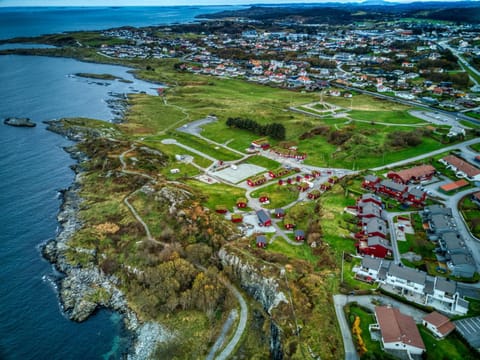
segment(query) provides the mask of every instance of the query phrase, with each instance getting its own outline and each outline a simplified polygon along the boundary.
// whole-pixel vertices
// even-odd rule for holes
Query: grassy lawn
[[[306,244],[299,246],[293,246],[287,243],[283,238],[278,237],[270,244],[268,244],[267,249],[269,251],[281,253],[292,259],[300,259],[305,260],[309,262],[314,265],[318,262],[318,258],[312,252],[311,247]]]
[[[460,201],[459,207],[465,220],[468,225],[470,230],[476,237],[480,237],[480,207],[475,203],[471,200],[470,196],[466,196]]]
[[[419,119],[411,115],[406,111],[377,110],[373,111],[364,111],[352,110],[350,113],[350,117],[354,119],[393,124],[401,124],[420,125],[427,124],[426,122]]]
[[[217,205],[225,205],[231,212],[236,204],[236,200],[239,198],[245,197],[245,190],[235,187],[229,186],[225,184],[218,183],[214,184],[208,184],[195,180],[188,180],[187,184],[193,188],[198,190],[207,197],[201,202],[208,208],[214,210]]]
[[[224,148],[210,143],[200,138],[180,132],[176,132],[171,136],[180,143],[184,145],[188,146],[197,150],[216,159],[226,161],[237,160],[241,156]]]
[[[383,352],[381,348],[380,342],[372,340],[369,330],[369,325],[376,323],[375,319],[374,314],[369,312],[362,307],[357,306],[353,303],[346,306],[345,309],[346,316],[351,328],[356,316],[360,317],[360,322],[361,336],[365,344],[368,353],[379,354]],[[354,337],[354,343],[356,340]]]
[[[355,240],[350,238],[350,232],[342,214],[343,210],[346,206],[354,205],[356,196],[350,193],[348,197],[344,197],[344,191],[340,185],[336,185],[331,189],[320,197],[322,226],[324,236],[324,240],[340,258],[343,251],[350,253],[355,253]]]
[[[480,143],[477,143],[470,146],[473,150],[474,150],[478,152],[480,152]]]
[[[357,134],[355,138],[348,141],[341,147],[328,143],[324,137],[320,136],[315,136],[301,141],[298,147],[299,151],[306,152],[308,156],[304,163],[315,165],[324,166],[332,166],[350,169],[365,169],[380,166],[412,157],[428,152],[440,149],[446,145],[433,138],[429,137],[423,137],[421,145],[400,149],[391,149],[387,144],[389,134],[395,131],[415,131],[414,129],[397,126],[386,126],[377,124],[363,123],[355,123],[354,130]]]
[[[265,193],[269,196],[270,200],[270,204],[267,204],[263,207],[270,209],[282,207],[287,205],[298,199],[299,192],[296,185],[290,185],[280,186],[276,183],[267,186],[259,189],[251,193],[252,198],[258,198],[261,193]]]
[[[431,332],[421,325],[418,325],[419,330],[426,348],[426,359],[430,359],[434,360],[441,359],[465,359],[463,360],[477,359],[478,355],[473,354],[469,348],[457,333],[454,332],[446,338],[442,340],[439,340],[432,335]]]
[[[206,168],[212,164],[212,161],[205,158],[182,147],[178,146],[174,144],[161,144],[160,140],[152,141],[146,140],[142,143],[146,145],[146,146],[157,149],[168,155],[172,158],[176,155],[188,155],[193,157],[193,162],[201,167]],[[179,167],[181,163],[176,161],[175,166]]]
[[[380,112],[385,111],[400,112],[409,110],[411,107],[397,103],[363,94],[355,94],[352,98],[348,99],[348,98],[328,96],[324,98],[324,101],[341,107],[350,109],[355,110]]]
[[[210,123],[203,126],[201,135],[219,143],[224,143],[228,142],[228,146],[238,151],[244,152],[250,145],[252,141],[260,138],[261,136],[255,134],[249,131],[242,129],[235,128],[231,128],[226,126],[225,120],[222,119],[215,122]]]
[[[280,163],[274,160],[258,155],[255,155],[250,157],[243,163],[257,165],[265,168],[269,170],[276,169],[280,167],[281,165]]]
[[[361,259],[355,258],[352,257],[350,261],[344,259],[344,268],[343,275],[344,287],[348,288],[348,291],[359,290],[372,290],[376,288],[376,285],[360,281],[355,279],[353,269],[354,266],[360,266],[361,262]]]

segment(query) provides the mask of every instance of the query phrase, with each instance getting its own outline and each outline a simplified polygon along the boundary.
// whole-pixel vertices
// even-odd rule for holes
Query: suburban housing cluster
[[[201,74],[225,77],[242,77],[250,81],[277,86],[313,90],[333,84],[387,94],[406,100],[412,100],[446,109],[467,110],[478,106],[480,99],[473,91],[468,91],[468,77],[449,77],[449,71],[458,70],[455,59],[449,54],[478,56],[480,50],[471,25],[444,25],[441,29],[422,30],[400,23],[381,29],[372,29],[365,25],[350,29],[336,29],[326,30],[319,25],[311,24],[305,32],[293,31],[285,23],[277,24],[281,31],[260,30],[262,22],[254,22],[242,32],[228,33],[214,30],[192,39],[176,35],[174,27],[162,28],[158,31],[139,29],[117,29],[103,32],[104,36],[119,38],[129,42],[125,44],[101,46],[100,53],[106,56],[124,58],[160,58],[173,57],[186,59],[182,69]],[[284,54],[291,54],[286,60]],[[251,29],[256,25],[260,29]]]

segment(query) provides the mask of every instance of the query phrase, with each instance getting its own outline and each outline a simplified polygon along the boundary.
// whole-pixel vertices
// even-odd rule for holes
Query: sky
[[[0,7],[13,6],[170,6],[193,5],[242,5],[258,3],[265,4],[298,3],[311,3],[334,2],[338,3],[359,2],[363,0],[0,0]],[[414,2],[414,0],[386,0],[401,3],[407,3]],[[425,2],[434,0],[415,0]]]

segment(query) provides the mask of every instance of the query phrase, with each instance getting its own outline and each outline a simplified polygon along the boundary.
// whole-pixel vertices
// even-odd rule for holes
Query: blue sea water
[[[38,124],[36,128],[15,128],[0,124],[0,359],[120,359],[129,345],[129,337],[122,327],[122,318],[117,314],[104,310],[79,325],[65,318],[59,304],[56,289],[47,278],[55,274],[54,269],[40,254],[40,245],[55,236],[58,225],[56,218],[60,205],[59,190],[69,187],[73,179],[73,173],[68,166],[74,163],[61,147],[72,144],[60,136],[47,131],[42,121],[62,117],[79,116],[110,120],[115,117],[107,103],[112,93],[145,92],[156,95],[155,85],[135,80],[126,68],[80,62],[69,59],[7,55],[0,57],[0,120],[6,117],[29,117]],[[209,12],[193,8],[170,8],[162,15],[160,10],[150,11],[132,8],[109,10],[122,14],[111,18],[104,14],[93,13],[88,9],[27,9],[0,9],[0,38],[29,35],[69,30],[98,29],[124,25],[146,25],[160,22],[191,21],[194,14]],[[76,72],[97,73],[108,73],[132,80],[133,84],[116,81],[98,81],[72,76]]]
[[[36,36],[44,34],[83,30],[97,30],[118,27],[127,25],[136,27],[190,22],[194,21],[197,15],[212,13],[230,9],[244,8],[240,6],[169,6],[165,7],[60,7],[0,8],[0,39],[4,39],[22,36]]]

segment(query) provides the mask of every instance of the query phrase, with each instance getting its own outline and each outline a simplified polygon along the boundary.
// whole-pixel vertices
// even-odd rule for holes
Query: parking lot
[[[473,348],[480,349],[480,317],[475,317],[473,318],[468,318],[460,320],[454,321],[455,325],[456,325],[457,329],[461,334],[468,342]]]
[[[231,167],[226,168],[217,172],[215,172],[215,176],[226,181],[231,183],[236,184],[247,178],[255,175],[262,172],[266,171],[266,169],[262,167],[256,165],[248,164],[238,164],[235,168]]]

